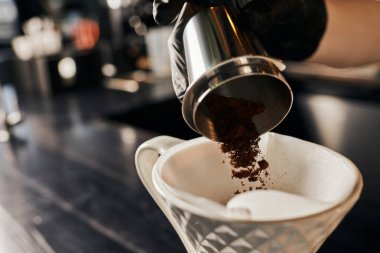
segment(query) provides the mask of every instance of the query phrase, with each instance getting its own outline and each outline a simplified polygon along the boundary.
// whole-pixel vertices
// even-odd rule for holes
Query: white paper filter
[[[161,176],[177,197],[195,205],[200,205],[212,212],[215,206],[224,206],[226,216],[243,216],[239,218],[247,218],[247,214],[253,220],[271,220],[292,218],[308,215],[325,210],[341,202],[349,196],[358,180],[354,165],[346,158],[324,147],[291,137],[271,133],[263,135],[260,145],[262,151],[269,164],[268,172],[270,176],[267,185],[270,191],[258,191],[237,195],[233,194],[237,189],[247,189],[251,186],[257,186],[253,183],[247,182],[243,188],[239,180],[231,178],[231,168],[228,161],[218,148],[217,143],[205,139],[192,145],[191,140],[187,146],[179,150],[166,161],[162,169]],[[280,207],[282,207],[282,212],[274,211]]]

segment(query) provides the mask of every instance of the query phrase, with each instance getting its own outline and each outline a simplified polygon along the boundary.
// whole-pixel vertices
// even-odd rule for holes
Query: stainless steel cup
[[[264,105],[265,111],[252,119],[260,135],[272,129],[280,123],[288,113],[291,107],[293,99],[291,89],[280,72],[285,69],[285,65],[278,60],[268,57],[263,47],[251,32],[241,28],[237,23],[233,12],[225,6],[218,6],[205,9],[193,16],[186,25],[183,36],[184,45],[189,84],[183,100],[182,111],[184,119],[191,128],[212,140],[219,141],[213,119],[209,115],[205,101],[206,97],[212,94],[243,99]]]

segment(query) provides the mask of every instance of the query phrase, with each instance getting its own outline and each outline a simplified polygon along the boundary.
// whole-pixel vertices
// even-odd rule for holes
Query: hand
[[[192,3],[197,5],[208,4],[208,0],[154,0],[153,5],[153,15],[156,22],[161,25],[167,25],[175,21],[177,18],[182,8],[186,1],[187,2]]]
[[[239,16],[239,21],[245,26],[254,31],[254,32],[261,42],[269,55],[286,60],[303,60],[311,56],[317,48],[325,30],[327,21],[327,15],[324,0],[254,0],[246,5]]]
[[[168,1],[160,0],[154,0],[153,7],[153,15],[157,23],[161,25],[166,25],[175,22],[173,30],[168,42],[168,47],[169,51],[173,85],[177,96],[181,101],[188,86],[187,72],[182,37],[184,28],[190,18],[203,8],[203,6],[209,3],[205,0],[166,0]],[[185,3],[187,2],[193,3],[191,5]]]
[[[326,25],[327,16],[324,1],[322,0],[252,0],[243,9],[239,14],[238,17],[240,23],[253,31],[259,39],[270,56],[286,60],[302,60],[308,57],[315,51],[324,32]],[[203,8],[209,4],[209,1],[195,0],[166,0],[155,0],[153,11],[154,17],[157,23],[164,25],[172,23],[176,20],[172,35],[168,42],[172,73],[173,85],[178,98],[181,100],[188,86],[186,63],[185,57],[183,51],[182,37],[184,27],[190,18]],[[193,4],[184,6],[185,1]],[[226,0],[226,4],[234,0]]]

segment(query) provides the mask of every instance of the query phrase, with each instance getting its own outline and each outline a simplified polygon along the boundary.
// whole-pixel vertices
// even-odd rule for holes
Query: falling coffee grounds
[[[265,188],[265,184],[264,177],[269,176],[266,170],[269,166],[268,162],[260,157],[261,152],[258,145],[260,140],[259,134],[254,123],[251,119],[265,110],[265,106],[243,99],[226,97],[218,95],[211,95],[206,98],[206,105],[209,111],[209,117],[212,117],[214,124],[215,132],[220,142],[219,147],[222,152],[229,158],[232,166],[232,178],[236,178],[241,180],[246,179],[251,182],[257,182],[260,184],[255,189],[261,189]],[[244,187],[244,181],[240,182]]]

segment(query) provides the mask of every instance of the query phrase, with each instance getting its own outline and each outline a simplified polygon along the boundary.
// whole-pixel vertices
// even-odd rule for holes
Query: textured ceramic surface
[[[333,231],[350,208],[353,203],[347,203],[344,207],[332,210],[329,212],[298,220],[268,223],[242,222],[229,222],[210,219],[193,214],[175,207],[171,206],[171,214],[179,225],[188,238],[192,246],[196,252],[207,253],[215,252],[230,253],[307,253],[316,252],[328,236]]]
[[[228,209],[224,204],[224,198],[209,189],[216,187],[215,183],[209,184],[202,190],[201,178],[206,178],[206,183],[215,182],[222,183],[218,191],[223,191],[231,179],[229,175],[213,174],[214,166],[209,166],[213,160],[218,161],[212,154],[217,155],[210,142],[202,138],[189,141],[185,141],[165,136],[157,137],[143,144],[136,153],[136,162],[137,170],[142,181],[147,189],[170,221],[183,242],[188,252],[211,253],[216,252],[231,253],[313,253],[317,251],[359,198],[362,187],[362,178],[356,166],[346,158],[333,151],[312,143],[286,136],[271,133],[262,137],[263,141],[263,151],[269,157],[272,170],[273,187],[283,186],[283,190],[289,189],[295,194],[327,202],[331,201],[332,205],[321,211],[314,213],[293,218],[282,218],[274,220],[255,220],[254,217],[231,216]],[[199,160],[210,163],[203,168],[199,168]],[[301,179],[293,178],[299,174],[303,175]],[[195,173],[200,173],[200,177],[194,177]],[[224,193],[229,194],[233,188]],[[216,176],[211,180],[212,175]]]

